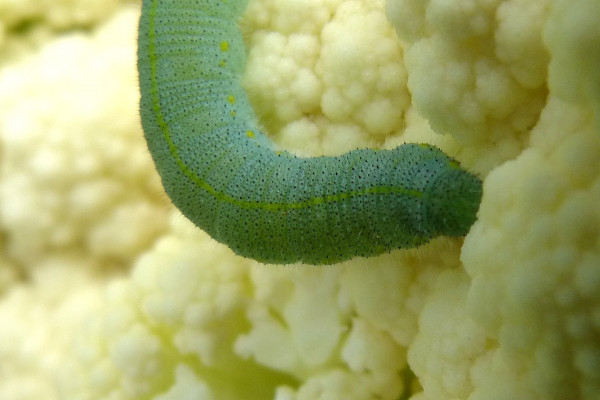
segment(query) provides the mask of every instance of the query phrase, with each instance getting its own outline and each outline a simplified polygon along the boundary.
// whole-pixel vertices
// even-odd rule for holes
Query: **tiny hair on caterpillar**
[[[275,151],[271,142],[261,131],[258,119],[240,82],[245,64],[245,48],[237,22],[247,5],[247,0],[143,0],[138,39],[138,66],[141,97],[140,109],[145,138],[167,194],[184,215],[216,240],[229,246],[236,254],[267,263],[331,264],[359,256],[373,256],[395,249],[419,246],[438,236],[465,236],[475,220],[482,194],[482,184],[479,178],[465,170],[454,160],[435,147],[425,144],[406,144],[391,150],[359,149],[334,157],[301,158],[285,151]]]

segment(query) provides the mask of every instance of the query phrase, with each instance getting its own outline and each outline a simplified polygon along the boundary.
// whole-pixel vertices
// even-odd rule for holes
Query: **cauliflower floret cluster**
[[[120,1],[114,0],[0,0],[0,15],[2,16],[1,23],[2,30],[8,30],[16,28],[20,25],[30,23],[34,21],[36,24],[45,25],[53,29],[63,29],[68,28],[74,25],[85,26],[103,19],[110,13],[114,11]]]
[[[478,219],[465,240],[440,238],[422,247],[326,267],[263,265],[237,256],[199,230],[168,204],[144,143],[138,115],[134,49],[139,9],[125,6],[108,18],[117,1],[91,2],[85,18],[67,2],[0,2],[7,56],[0,68],[0,142],[3,153],[0,180],[0,296],[0,399],[309,400],[505,400],[596,400],[600,391],[600,109],[600,2],[594,0],[369,0],[252,0],[240,25],[248,48],[244,85],[263,124],[279,146],[305,155],[338,154],[355,147],[393,147],[407,140],[438,145],[484,179],[484,193]],[[47,32],[16,52],[15,44],[30,40],[32,30],[15,28],[27,22]],[[56,36],[52,31],[82,25],[89,30]]]
[[[0,63],[28,54],[54,38],[57,32],[66,31],[75,27],[84,29],[94,24],[100,23],[116,10],[122,0],[0,0],[0,51],[2,55]]]
[[[406,391],[406,348],[417,330],[417,315],[437,275],[447,268],[458,268],[458,258],[445,256],[457,245],[443,240],[435,242],[427,251],[412,250],[400,256],[388,256],[367,261],[363,268],[353,268],[352,263],[325,268],[265,266],[236,256],[226,247],[214,242],[175,212],[172,221],[171,234],[162,238],[152,250],[139,259],[130,279],[114,283],[109,290],[106,309],[95,317],[73,346],[74,363],[60,377],[62,396],[69,398],[141,398],[162,393],[167,398],[174,398],[183,385],[207,399],[296,399],[307,400],[396,398]],[[383,283],[387,286],[374,294],[365,283]],[[398,263],[413,267],[404,269],[394,268]]]
[[[267,132],[273,132],[277,143],[285,147],[307,155],[339,154],[358,147],[384,145],[388,136],[400,134],[404,127],[404,114],[411,104],[406,85],[407,78],[402,59],[402,51],[395,34],[382,11],[383,1],[341,0],[280,1],[268,0],[263,2],[252,2],[241,24],[247,38],[249,53],[244,80],[244,85],[256,110],[265,124]]]
[[[473,399],[487,399],[500,383],[516,395],[525,391],[535,398],[569,399],[573,398],[592,399],[600,393],[600,262],[600,210],[597,206],[600,195],[600,169],[595,161],[600,157],[600,144],[592,112],[552,98],[546,107],[532,137],[532,146],[514,161],[507,163],[489,174],[485,189],[490,200],[480,208],[480,218],[463,248],[463,262],[472,280],[466,304],[473,318],[496,343],[497,348],[483,371],[478,371],[481,377]],[[505,186],[509,181],[514,190],[506,193]],[[517,210],[513,204],[521,204]]]
[[[525,1],[517,0],[493,0],[489,1],[459,0],[450,1],[390,0],[387,4],[388,14],[400,37],[406,41],[405,60],[409,75],[408,86],[411,92],[413,104],[437,132],[450,134],[462,145],[458,157],[477,171],[486,173],[501,162],[514,157],[527,146],[529,133],[539,117],[547,96],[546,72],[549,55],[542,41],[541,31],[548,8],[548,0]]]
[[[136,11],[130,11],[113,20],[91,37],[72,35],[53,41],[36,54],[5,68],[0,76],[0,131],[3,151],[0,187],[0,218],[6,238],[5,252],[25,268],[37,265],[50,255],[91,255],[101,261],[103,270],[111,263],[117,266],[130,261],[150,244],[167,225],[167,203],[153,169],[150,157],[144,150],[144,144],[136,114],[138,97],[135,72],[134,33],[130,27],[136,23]],[[114,34],[128,27],[127,39],[114,43]]]
[[[103,307],[104,286],[101,279],[88,273],[89,269],[82,268],[85,261],[78,259],[69,262],[62,259],[45,262],[43,268],[38,267],[36,276],[25,285],[19,285],[14,282],[9,290],[4,291],[0,308],[0,366],[0,399],[13,400],[58,399],[58,388],[56,384],[55,374],[68,366],[68,355],[75,335],[89,320],[89,316],[101,311]]]

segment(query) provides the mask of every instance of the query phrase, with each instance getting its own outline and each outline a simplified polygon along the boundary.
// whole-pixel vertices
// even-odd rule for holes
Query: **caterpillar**
[[[138,39],[138,62],[141,120],[147,144],[167,194],[184,215],[216,240],[229,246],[236,254],[267,263],[331,264],[359,256],[374,256],[394,249],[418,246],[439,235],[464,236],[475,221],[482,194],[482,182],[437,148],[424,144],[405,144],[392,150],[358,149],[336,157],[299,158],[286,151],[276,151],[268,138],[262,133],[258,119],[240,82],[245,64],[245,49],[237,21],[246,8],[247,0],[143,0]]]

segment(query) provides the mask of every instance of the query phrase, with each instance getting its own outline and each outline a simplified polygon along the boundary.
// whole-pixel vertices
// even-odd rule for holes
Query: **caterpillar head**
[[[475,221],[482,196],[482,183],[479,178],[457,166],[441,170],[436,179],[431,181],[425,192],[426,198],[426,210],[425,214],[428,224],[436,234],[450,236],[463,236],[467,234]]]

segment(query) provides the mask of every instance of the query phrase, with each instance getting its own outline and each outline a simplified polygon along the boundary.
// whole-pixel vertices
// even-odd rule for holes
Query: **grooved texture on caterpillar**
[[[259,124],[241,84],[241,76],[244,66],[244,45],[236,22],[248,3],[242,0],[143,0],[139,34],[138,63],[141,93],[141,116],[147,142],[167,193],[183,214],[218,241],[226,244],[237,254],[264,262],[328,264],[359,256],[373,256],[392,249],[418,246],[439,235],[460,236],[466,234],[475,219],[482,193],[480,180],[459,167],[458,163],[436,148],[427,145],[407,144],[392,150],[357,149],[338,157],[299,158],[285,151],[274,151],[270,142],[260,131]]]

